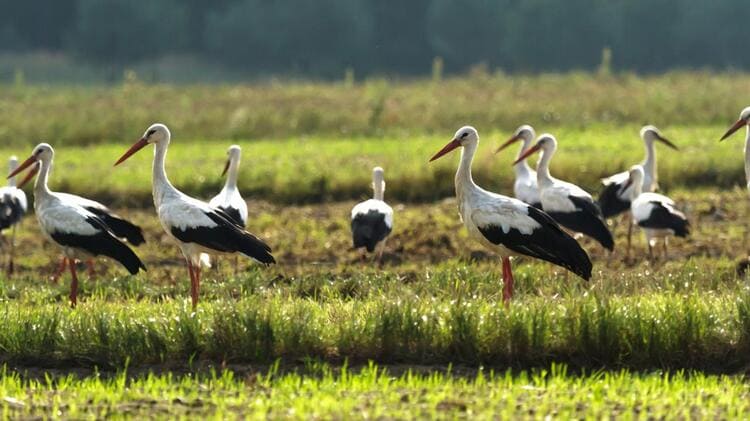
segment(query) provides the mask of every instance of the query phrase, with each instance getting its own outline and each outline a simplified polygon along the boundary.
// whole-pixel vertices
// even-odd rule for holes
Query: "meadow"
[[[67,307],[68,274],[57,284],[49,282],[59,252],[41,238],[33,216],[25,218],[17,234],[17,271],[12,277],[0,276],[0,362],[0,403],[6,416],[98,417],[128,415],[301,418],[446,417],[510,418],[631,416],[736,418],[749,414],[750,290],[744,271],[749,239],[745,222],[750,214],[744,182],[740,135],[722,143],[717,141],[744,105],[726,94],[750,82],[746,75],[677,74],[658,77],[558,75],[520,77],[481,74],[433,85],[429,80],[388,84],[389,98],[410,98],[419,105],[393,101],[395,117],[376,132],[365,127],[335,134],[329,120],[309,132],[293,129],[281,118],[265,132],[226,132],[222,112],[248,101],[248,114],[294,115],[305,99],[322,96],[341,107],[329,117],[352,122],[366,113],[355,106],[378,81],[352,85],[297,83],[250,86],[187,87],[176,101],[180,88],[139,84],[102,88],[3,87],[29,101],[4,103],[7,110],[39,106],[46,118],[36,115],[39,136],[51,136],[57,123],[59,136],[46,138],[57,150],[50,187],[102,200],[143,227],[148,243],[136,249],[149,270],[135,277],[101,259],[94,277],[83,275],[78,308]],[[513,151],[492,152],[523,121],[556,134],[561,145],[552,167],[553,174],[597,192],[599,177],[625,169],[644,155],[638,131],[642,124],[655,123],[681,150],[659,149],[660,184],[688,215],[693,227],[690,239],[671,241],[669,260],[648,261],[641,233],[636,232],[633,261],[624,261],[625,224],[613,220],[617,249],[611,256],[586,238],[581,243],[594,260],[594,276],[588,283],[549,265],[521,258],[514,261],[517,295],[507,309],[502,305],[500,261],[469,240],[456,214],[452,183],[457,157],[426,163],[462,123],[477,125],[482,139],[474,170],[476,182],[494,191],[511,194]],[[272,245],[278,264],[264,268],[244,260],[235,272],[232,259],[222,258],[205,274],[199,310],[190,308],[187,274],[177,247],[165,236],[155,217],[150,192],[150,153],[143,152],[115,169],[111,165],[150,122],[147,95],[166,100],[168,111],[156,117],[173,127],[173,139],[167,163],[172,182],[189,194],[206,199],[219,190],[226,147],[233,142],[243,146],[240,187],[250,207],[249,229]],[[396,211],[395,227],[381,265],[361,258],[349,245],[349,209],[370,194],[370,168],[376,164],[386,168],[386,198]],[[25,132],[23,118],[7,119],[0,155],[28,156],[37,138]],[[547,109],[528,98],[531,92],[551,100],[549,107],[565,111],[558,120],[538,119],[531,112]],[[102,101],[95,107],[102,119],[79,117],[75,110],[94,97]],[[469,103],[453,109],[444,97],[448,93],[465,102],[471,92],[491,108]],[[412,95],[431,86],[441,96],[434,115],[419,111],[438,97]],[[195,119],[170,120],[177,104],[190,108]],[[551,92],[565,87],[578,109]],[[641,86],[646,98],[626,93],[631,86]],[[132,95],[134,108],[124,107],[123,95]],[[506,100],[514,90],[519,89],[518,101]],[[481,80],[498,89],[491,96]],[[440,119],[440,125],[428,128],[430,118]]]

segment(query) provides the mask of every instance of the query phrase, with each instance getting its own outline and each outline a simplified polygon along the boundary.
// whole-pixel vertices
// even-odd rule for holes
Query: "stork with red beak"
[[[741,128],[747,126],[750,121],[750,107],[746,107],[741,111],[739,118],[727,131],[720,140],[721,141],[726,139]],[[745,152],[745,168],[747,187],[750,191],[750,126],[746,131],[745,146],[744,150]]]
[[[529,166],[526,159],[516,161],[513,167],[515,173],[514,192],[514,196],[518,199],[537,208],[542,209],[536,171]],[[533,128],[529,125],[522,125],[515,131],[514,135],[498,148],[494,153],[498,153],[512,144],[518,141],[522,141],[522,145],[517,155],[517,159],[531,147],[536,136]]]
[[[72,279],[70,298],[73,308],[77,303],[78,281],[75,262],[77,260],[102,255],[114,259],[126,268],[133,275],[146,268],[136,254],[113,234],[104,221],[95,213],[88,210],[66,195],[50,191],[47,182],[55,151],[49,144],[41,143],[34,148],[32,155],[15,170],[10,173],[10,178],[36,163],[40,162],[40,169],[34,187],[34,209],[43,234],[47,239],[60,247],[68,263]]]
[[[231,145],[227,152],[227,160],[222,174],[227,176],[225,184],[221,191],[209,201],[209,205],[213,207],[221,210],[231,217],[232,221],[243,228],[246,226],[248,215],[248,208],[237,187],[238,172],[239,168],[241,153],[241,148],[237,145]]]
[[[573,272],[585,280],[590,279],[592,267],[591,261],[586,253],[573,238],[561,229],[559,225],[546,213],[519,200],[487,191],[476,185],[472,179],[471,166],[479,141],[478,133],[472,126],[465,126],[458,130],[451,141],[429,160],[433,161],[458,148],[462,148],[460,162],[455,178],[455,187],[460,217],[471,237],[483,246],[501,256],[503,264],[503,299],[507,304],[513,295],[513,278],[510,260],[511,256],[525,255],[550,262]]]
[[[270,246],[232,221],[232,217],[220,209],[214,208],[207,203],[190,197],[176,189],[167,178],[165,167],[166,154],[171,138],[171,133],[165,125],[156,123],[150,126],[138,141],[116,161],[115,167],[149,144],[154,144],[154,157],[152,171],[152,189],[155,208],[162,226],[168,235],[177,242],[184,256],[191,281],[191,295],[193,307],[197,308],[201,275],[201,266],[206,264],[205,254],[224,253],[240,253],[261,263],[268,264],[275,263]]]
[[[517,159],[514,164],[541,150],[542,154],[537,165],[537,179],[540,190],[540,197],[543,210],[563,226],[571,230],[588,236],[596,240],[606,249],[612,251],[614,247],[614,240],[603,219],[598,205],[593,199],[591,195],[576,185],[553,178],[549,170],[549,164],[557,148],[557,140],[551,134],[543,134],[538,139],[535,145],[530,148]]]

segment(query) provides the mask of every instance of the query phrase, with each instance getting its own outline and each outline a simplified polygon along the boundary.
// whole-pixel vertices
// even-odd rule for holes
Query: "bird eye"
[[[149,131],[148,129],[147,136],[150,136],[154,134],[156,130],[154,129],[150,129]]]
[[[461,138],[465,138],[468,134],[468,132],[464,132],[461,136]]]

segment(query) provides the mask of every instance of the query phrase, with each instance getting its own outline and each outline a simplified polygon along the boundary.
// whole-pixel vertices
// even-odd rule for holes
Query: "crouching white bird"
[[[476,185],[471,174],[471,166],[479,141],[478,133],[472,126],[464,126],[456,132],[453,139],[429,160],[433,161],[462,146],[460,163],[454,179],[460,217],[470,236],[485,247],[502,257],[503,267],[503,300],[507,303],[513,295],[513,278],[510,261],[511,256],[525,255],[547,261],[562,267],[587,280],[591,277],[592,264],[587,254],[573,238],[561,229],[557,222],[544,212],[519,200],[487,191]]]
[[[71,305],[76,307],[77,301],[78,282],[75,261],[91,258],[100,255],[112,258],[126,268],[130,274],[134,274],[147,269],[135,253],[111,232],[109,228],[101,218],[63,194],[56,193],[49,190],[47,182],[55,151],[49,144],[41,143],[34,148],[31,156],[8,176],[12,177],[38,161],[41,165],[34,187],[34,209],[43,234],[47,239],[59,246],[67,259],[72,279],[70,297]]]
[[[622,187],[623,192],[630,187],[630,208],[634,223],[643,228],[646,236],[650,258],[654,259],[653,248],[659,239],[663,239],[664,258],[667,257],[667,240],[669,236],[687,237],[690,232],[689,222],[684,214],[676,209],[673,200],[663,195],[651,192],[642,192],[642,186],[644,175],[644,170],[642,166],[636,165],[629,170],[629,178]]]
[[[529,166],[526,159],[516,161],[513,166],[515,174],[514,191],[514,197],[537,208],[542,209],[536,171]],[[521,147],[517,155],[517,159],[527,151],[531,146],[536,136],[533,128],[529,125],[522,125],[515,131],[514,135],[498,148],[494,153],[498,153],[515,142],[522,141]]]
[[[374,167],[372,175],[372,186],[374,194],[373,198],[357,204],[353,208],[351,212],[351,226],[353,245],[355,249],[365,248],[368,252],[372,252],[377,249],[377,260],[381,259],[384,250],[387,237],[391,232],[393,227],[393,211],[391,207],[383,201],[385,188],[384,173],[382,167]]]
[[[574,232],[581,233],[594,239],[611,252],[614,248],[614,240],[603,219],[600,209],[590,194],[578,186],[552,177],[549,170],[550,162],[557,148],[557,140],[551,134],[542,134],[534,145],[516,159],[515,164],[541,149],[542,153],[537,165],[537,177],[540,194],[542,209],[560,224]]]
[[[212,207],[207,203],[190,197],[176,189],[167,178],[165,167],[166,153],[172,136],[166,125],[156,123],[150,126],[139,140],[116,161],[115,167],[149,144],[155,144],[152,172],[152,189],[155,208],[162,226],[168,235],[177,242],[184,256],[191,281],[191,296],[193,308],[198,306],[201,272],[201,264],[206,265],[206,254],[231,253],[239,253],[264,264],[275,263],[270,247],[264,242],[235,223],[224,211]]]
[[[8,185],[0,188],[0,232],[11,227],[10,249],[8,253],[8,263],[5,271],[10,275],[14,272],[14,259],[16,226],[25,214],[27,210],[27,198],[24,192],[20,187],[16,185],[16,177],[9,177]],[[9,172],[12,173],[18,166],[18,161],[15,156],[11,156],[9,160]]]

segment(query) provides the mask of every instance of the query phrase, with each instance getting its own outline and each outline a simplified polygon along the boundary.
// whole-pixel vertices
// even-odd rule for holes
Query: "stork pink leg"
[[[77,306],[78,281],[76,270],[75,259],[68,259],[68,264],[72,278],[71,283],[70,300],[72,309]]]
[[[503,288],[503,300],[507,307],[509,302],[513,295],[514,282],[511,265],[509,257],[505,257],[502,259],[503,269],[503,279],[504,283]]]
[[[200,288],[201,274],[201,269],[200,264],[199,264],[194,267],[195,276],[196,280],[195,282],[194,301],[193,307],[194,305],[194,309],[197,308],[198,303],[199,299]]]
[[[63,256],[60,261],[56,270],[53,274],[50,279],[52,283],[57,283],[59,278],[65,270],[67,262],[67,258]]]
[[[187,266],[190,278],[191,284],[191,297],[193,308],[197,308],[197,297],[196,274],[193,266],[190,260],[186,259]]]

